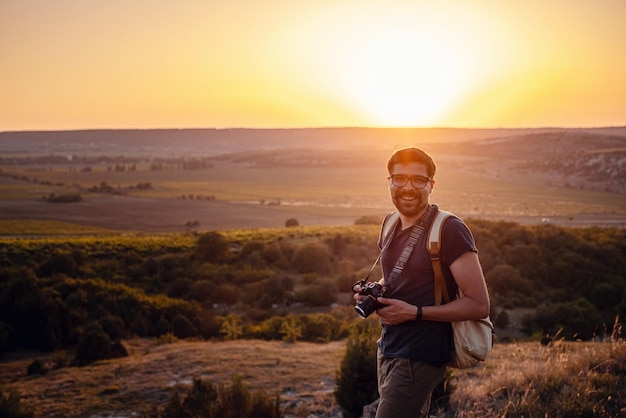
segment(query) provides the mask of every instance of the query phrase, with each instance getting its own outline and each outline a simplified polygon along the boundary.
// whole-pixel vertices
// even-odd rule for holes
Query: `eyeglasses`
[[[417,189],[422,189],[432,180],[431,178],[418,175],[414,176],[402,175],[390,175],[388,178],[394,186],[399,187],[404,187],[410,179],[410,181],[412,186]]]

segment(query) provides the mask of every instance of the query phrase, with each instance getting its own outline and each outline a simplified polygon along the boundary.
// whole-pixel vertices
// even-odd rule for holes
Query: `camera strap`
[[[398,277],[402,271],[408,259],[420,238],[426,227],[433,209],[432,205],[428,205],[426,210],[418,222],[414,226],[401,254],[393,268],[389,278],[389,284]],[[393,238],[393,234],[388,241],[391,242]],[[385,247],[386,250],[387,245]],[[395,235],[395,228],[394,233]]]
[[[401,273],[409,257],[427,226],[428,222],[433,211],[432,205],[428,205],[426,210],[419,220],[414,226],[402,252],[393,269],[388,280],[385,280],[387,286]],[[381,258],[383,253],[386,251],[394,237],[397,229],[398,228],[399,216],[397,216],[392,220],[393,224],[389,234],[383,234],[383,246],[377,258],[371,268],[367,276],[362,282],[366,283]],[[383,226],[383,231],[386,229],[384,224]],[[389,221],[389,216],[386,221]]]

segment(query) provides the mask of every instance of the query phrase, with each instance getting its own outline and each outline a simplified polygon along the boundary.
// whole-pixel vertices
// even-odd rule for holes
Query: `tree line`
[[[90,347],[86,336],[100,342],[92,346],[106,347],[103,357],[121,354],[116,342],[130,336],[217,339],[255,338],[323,342],[345,338],[358,320],[352,309],[351,285],[366,275],[378,252],[376,245],[378,226],[360,224],[348,227],[322,228],[293,227],[277,229],[271,233],[250,231],[244,233],[212,231],[198,234],[172,235],[146,246],[146,236],[121,236],[110,238],[0,239],[0,353],[20,349],[54,350],[64,347]],[[492,301],[492,317],[503,330],[508,326],[507,312],[518,307],[533,308],[533,313],[523,319],[523,332],[535,338],[558,334],[571,340],[616,337],[626,310],[626,230],[615,228],[566,228],[553,225],[525,226],[513,223],[468,220],[475,236]],[[76,364],[85,364],[93,359],[76,356]]]

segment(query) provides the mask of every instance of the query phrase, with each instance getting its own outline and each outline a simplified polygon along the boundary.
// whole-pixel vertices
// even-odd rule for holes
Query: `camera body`
[[[367,318],[372,313],[378,309],[387,306],[387,305],[378,302],[377,297],[383,297],[386,290],[386,287],[376,282],[370,282],[365,285],[358,283],[362,290],[357,294],[367,296],[367,297],[361,301],[355,306],[355,310],[362,319]]]

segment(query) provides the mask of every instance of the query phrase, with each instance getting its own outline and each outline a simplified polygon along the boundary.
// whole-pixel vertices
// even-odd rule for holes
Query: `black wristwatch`
[[[422,317],[422,306],[417,306],[416,322],[417,321],[421,321]]]

